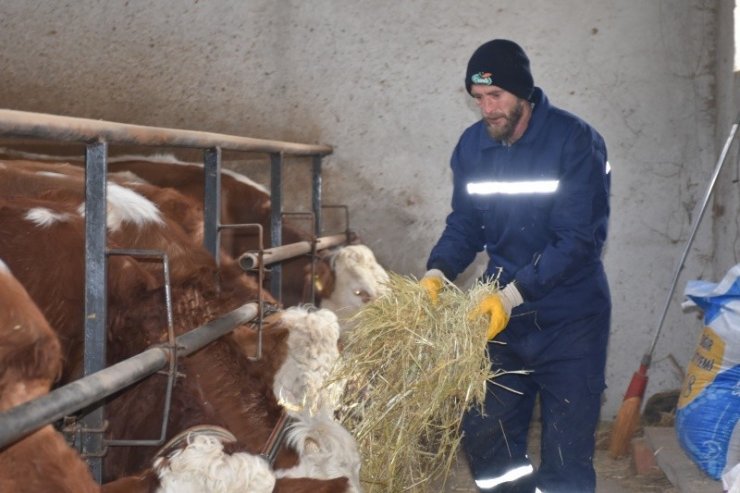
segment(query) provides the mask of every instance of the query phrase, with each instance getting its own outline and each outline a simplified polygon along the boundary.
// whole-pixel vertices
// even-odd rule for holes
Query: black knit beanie
[[[480,46],[473,54],[468,63],[465,80],[466,90],[470,93],[472,84],[495,85],[525,100],[530,100],[534,87],[534,81],[530,70],[529,59],[521,47],[512,41],[501,39],[495,39]]]

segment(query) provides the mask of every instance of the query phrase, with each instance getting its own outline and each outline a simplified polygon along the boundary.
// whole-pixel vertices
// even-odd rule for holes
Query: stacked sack
[[[740,467],[740,264],[733,267],[719,284],[702,281],[689,281],[685,290],[688,305],[696,305],[704,311],[704,329],[688,366],[677,408],[675,427],[679,442],[686,453],[708,476],[724,482],[726,492],[736,483]]]

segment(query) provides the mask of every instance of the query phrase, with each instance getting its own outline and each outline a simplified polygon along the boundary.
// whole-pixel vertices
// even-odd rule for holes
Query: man
[[[488,492],[594,492],[595,478],[592,460],[602,392],[611,307],[610,294],[600,255],[607,235],[610,179],[605,144],[601,136],[583,120],[551,105],[543,91],[534,85],[528,58],[520,46],[512,41],[497,39],[481,45],[469,59],[464,85],[479,107],[482,119],[464,131],[450,159],[454,183],[452,209],[441,237],[432,250],[421,282],[435,298],[445,279],[453,280],[472,262],[477,252],[485,248],[490,258],[484,278],[498,281],[503,288],[483,301],[477,311],[490,316],[488,351],[495,369],[532,371],[530,375],[508,374],[494,380],[516,392],[489,383],[484,413],[469,410],[462,423],[464,449],[478,490]],[[542,419],[541,462],[536,472],[527,457],[527,435],[537,395]]]

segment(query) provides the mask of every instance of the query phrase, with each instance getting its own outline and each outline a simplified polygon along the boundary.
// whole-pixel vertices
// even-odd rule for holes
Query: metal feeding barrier
[[[220,224],[220,189],[222,150],[269,154],[270,159],[271,217],[271,243],[276,249],[263,250],[261,246],[256,262],[262,270],[265,255],[273,266],[270,280],[272,293],[281,293],[282,285],[279,261],[304,252],[307,241],[287,252],[274,252],[282,243],[282,173],[286,156],[307,157],[312,159],[311,206],[315,220],[314,233],[317,237],[321,231],[321,159],[332,152],[331,146],[292,143],[189,130],[135,125],[99,120],[0,109],[0,137],[41,139],[85,144],[85,244],[84,377],[40,397],[0,414],[0,448],[47,424],[94,404],[99,404],[84,414],[74,432],[79,434],[82,454],[87,460],[94,478],[100,483],[102,476],[102,460],[106,443],[103,439],[105,424],[101,399],[138,381],[168,365],[172,379],[176,369],[175,359],[187,355],[245,322],[262,317],[262,302],[247,305],[177,338],[165,345],[152,347],[133,357],[106,368],[105,354],[107,309],[107,256],[113,254],[132,254],[106,250],[106,188],[108,144],[192,148],[203,149],[204,180],[204,246],[219,264],[219,235],[222,229],[249,226]],[[309,251],[339,244],[337,236],[317,239],[309,245]],[[138,251],[143,256],[161,256],[161,252]],[[263,274],[260,270],[260,287]]]
[[[172,358],[176,357],[175,348],[168,345],[158,345],[150,348],[137,355],[51,391],[47,394],[24,403],[0,414],[0,448],[12,443],[43,426],[97,402],[155,373],[171,363]],[[231,331],[236,327],[252,320],[258,315],[258,307],[256,303],[248,303],[208,323],[194,329],[176,338],[177,357],[187,356]]]

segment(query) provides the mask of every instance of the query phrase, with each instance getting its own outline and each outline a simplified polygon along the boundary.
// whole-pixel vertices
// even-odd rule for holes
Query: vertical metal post
[[[220,147],[204,149],[204,247],[212,254],[218,266],[220,255],[218,254],[220,249],[219,240],[220,219],[221,161],[221,156],[222,152]]]
[[[283,153],[271,153],[271,178],[270,182],[271,188],[271,247],[281,246],[282,242],[282,179]],[[275,264],[271,269],[271,290],[272,294],[278,301],[282,301],[282,289],[281,268],[280,264]]]
[[[85,316],[84,376],[88,376],[105,368],[106,360],[107,283],[106,232],[106,204],[107,142],[99,141],[87,145],[85,159]],[[93,410],[82,418],[82,453],[87,458],[93,477],[100,483],[102,479],[102,470],[104,410],[102,405]]]
[[[315,236],[320,238],[322,229],[321,220],[321,202],[322,198],[321,194],[322,190],[322,179],[321,175],[322,171],[322,157],[319,155],[314,155],[312,161],[312,210],[314,214],[315,222]]]

